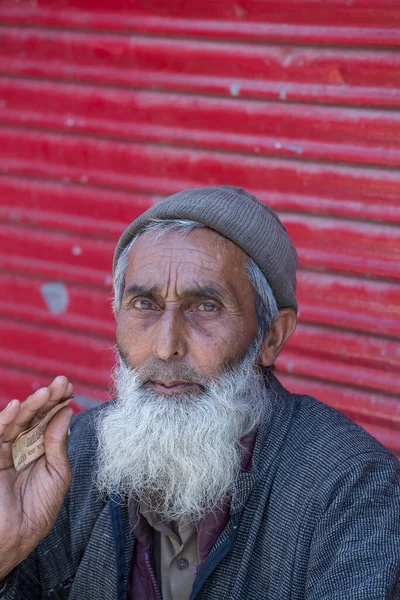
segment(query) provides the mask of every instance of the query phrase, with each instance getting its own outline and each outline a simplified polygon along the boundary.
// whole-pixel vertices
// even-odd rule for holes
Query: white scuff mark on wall
[[[288,145],[286,146],[287,150],[300,154],[304,153],[303,152],[303,148],[301,146],[293,145]]]
[[[230,86],[230,94],[235,97],[237,97],[239,96],[241,87],[239,83],[232,83]]]
[[[282,101],[285,101],[287,96],[287,90],[284,86],[280,91],[279,96]]]
[[[289,54],[284,58],[283,62],[283,66],[286,67],[290,66],[291,62],[292,62],[293,56],[290,54]]]
[[[52,283],[43,284],[40,289],[42,297],[52,315],[59,315],[65,313],[68,307],[69,303],[69,295],[68,291],[66,287],[63,283],[59,282],[50,282]]]

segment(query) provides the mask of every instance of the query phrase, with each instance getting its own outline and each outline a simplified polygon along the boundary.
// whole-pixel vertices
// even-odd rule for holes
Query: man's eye
[[[155,307],[153,303],[149,300],[143,299],[139,299],[133,302],[134,309],[135,308],[137,308],[141,310],[151,310],[155,309]]]
[[[218,308],[216,304],[212,302],[203,302],[198,306],[198,310],[199,310],[202,312],[206,312],[208,313],[217,311],[217,307]]]

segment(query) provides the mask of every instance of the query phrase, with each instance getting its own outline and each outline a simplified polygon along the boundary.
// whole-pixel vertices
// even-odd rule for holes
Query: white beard
[[[223,505],[231,496],[236,478],[240,471],[243,451],[238,440],[258,426],[262,418],[267,418],[270,410],[266,383],[259,370],[255,368],[254,348],[238,365],[208,385],[203,393],[198,395],[182,394],[175,396],[157,394],[143,386],[139,374],[120,360],[114,374],[117,399],[101,412],[96,423],[98,439],[98,467],[96,475],[96,484],[101,493],[117,495],[125,499],[135,498],[168,522],[175,520],[198,523],[207,512]]]

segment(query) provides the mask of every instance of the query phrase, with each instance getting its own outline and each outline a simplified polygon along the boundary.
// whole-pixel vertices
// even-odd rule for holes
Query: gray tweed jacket
[[[275,408],[273,419],[259,428],[253,456],[252,470],[239,476],[231,510],[231,518],[202,567],[195,581],[191,598],[201,600],[400,600],[400,473],[398,461],[363,430],[336,411],[309,397],[291,395],[275,380],[270,389],[270,396]],[[61,513],[52,531],[30,556],[13,571],[3,584],[2,598],[9,600],[69,599],[74,600],[124,599],[135,540],[128,526],[127,506],[120,506],[111,499],[107,502],[98,497],[92,482],[95,448],[92,410],[74,419],[70,441],[73,482]]]

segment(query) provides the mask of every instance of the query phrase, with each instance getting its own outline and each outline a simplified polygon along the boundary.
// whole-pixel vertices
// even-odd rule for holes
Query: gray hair
[[[168,220],[154,219],[137,233],[121,254],[116,265],[114,275],[114,302],[113,304],[115,312],[120,312],[125,285],[125,277],[128,264],[129,253],[139,236],[148,231],[155,231],[157,240],[166,233],[172,231],[178,231],[186,235],[196,228],[204,228],[205,226],[195,221],[172,219]],[[254,260],[249,257],[245,268],[245,272],[252,286],[255,296],[255,306],[258,323],[258,330],[256,343],[260,344],[269,330],[273,322],[277,319],[279,311],[273,291],[264,274]]]

